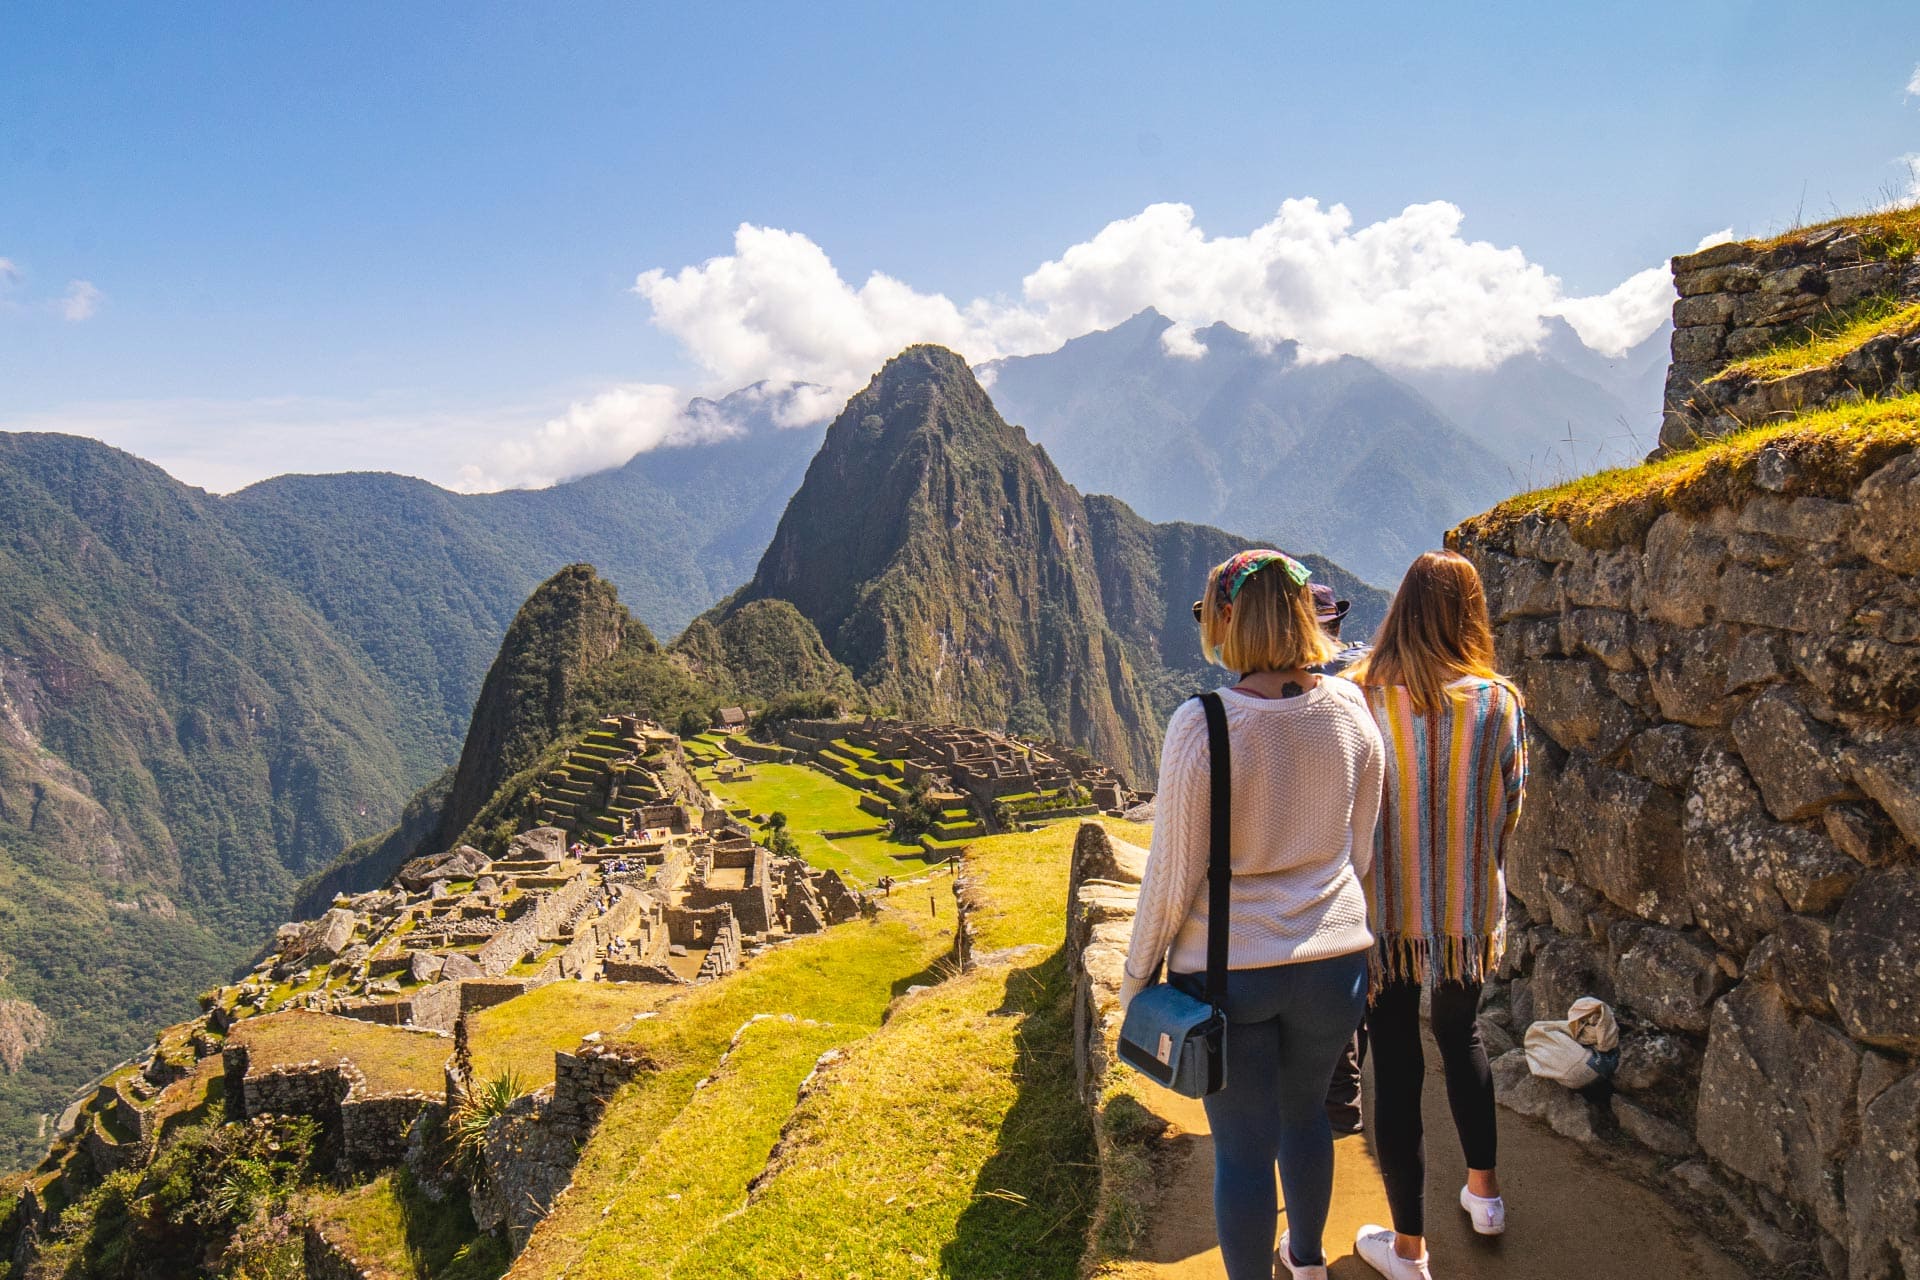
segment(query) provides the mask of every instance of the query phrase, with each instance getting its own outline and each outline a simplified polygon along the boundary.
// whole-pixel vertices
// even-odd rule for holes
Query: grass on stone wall
[[[1764,450],[1778,451],[1799,474],[1794,492],[1844,500],[1858,481],[1898,454],[1920,447],[1920,393],[1832,408],[1730,434],[1691,450],[1632,467],[1611,469],[1514,498],[1460,525],[1449,538],[1498,543],[1522,520],[1532,515],[1565,522],[1581,544],[1605,549],[1638,539],[1659,515],[1668,510],[1698,516],[1724,506],[1739,507],[1753,487],[1755,463]]]
[[[1803,240],[1817,232],[1833,229],[1852,229],[1861,233],[1863,255],[1871,260],[1904,261],[1913,258],[1920,249],[1920,201],[1905,200],[1867,213],[1840,216],[1804,226],[1793,227],[1776,235],[1749,242],[1757,249],[1770,249]]]
[[[1909,303],[1889,295],[1870,299],[1814,323],[1806,333],[1759,354],[1728,364],[1708,381],[1718,382],[1733,378],[1749,377],[1768,382],[1833,365],[1871,340],[1889,334],[1907,334],[1920,327],[1920,303]]]
[[[469,1037],[476,1079],[490,1079],[510,1070],[516,1072],[530,1090],[554,1081],[554,1052],[574,1050],[586,1034],[596,1031],[616,1034],[626,1030],[637,1015],[654,1009],[680,990],[665,984],[601,983],[558,981],[468,1016]]]
[[[227,1043],[247,1046],[251,1072],[279,1065],[318,1061],[326,1065],[349,1058],[366,1077],[368,1092],[376,1094],[414,1089],[434,1093],[444,1088],[444,1066],[452,1051],[452,1042],[448,1037],[302,1010],[243,1020],[232,1028]]]

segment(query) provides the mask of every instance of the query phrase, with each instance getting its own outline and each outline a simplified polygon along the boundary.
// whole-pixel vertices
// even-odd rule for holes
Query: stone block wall
[[[1098,1110],[1116,1066],[1115,1047],[1122,1019],[1119,995],[1147,851],[1112,838],[1102,826],[1083,822],[1077,835],[1070,870],[1066,956],[1069,972],[1073,977],[1073,1036],[1076,1079],[1085,1102]]]
[[[1496,623],[1499,661],[1527,698],[1531,777],[1507,864],[1512,942],[1503,981],[1491,989],[1488,1012],[1497,1039],[1590,993],[1614,1003],[1625,1031],[1613,1121],[1674,1168],[1675,1181],[1735,1208],[1769,1256],[1861,1280],[1920,1276],[1920,712],[1920,450],[1875,457],[1863,478],[1809,474],[1793,451],[1760,457],[1722,506],[1690,516],[1672,512],[1575,530],[1554,519],[1469,521],[1453,540],[1481,569]]]
[[[1678,298],[1673,309],[1672,361],[1666,383],[1659,451],[1681,450],[1701,440],[1792,415],[1807,407],[1848,397],[1871,397],[1920,388],[1920,336],[1891,335],[1868,344],[1834,365],[1767,382],[1748,377],[1716,379],[1725,366],[1806,334],[1809,325],[1846,315],[1850,309],[1871,299],[1920,300],[1920,261],[1894,257],[1895,239],[1869,225],[1830,228],[1778,244],[1728,243],[1671,260]]]
[[[629,1046],[587,1043],[570,1053],[555,1053],[555,1082],[549,1114],[552,1122],[573,1134],[578,1141],[584,1141],[591,1133],[615,1092],[623,1085],[642,1074],[657,1069],[657,1064],[641,1050]]]
[[[444,1108],[444,1098],[417,1090],[370,1094],[364,1074],[351,1060],[284,1064],[259,1072],[252,1071],[246,1046],[234,1046],[224,1050],[223,1065],[229,1114],[241,1120],[264,1114],[309,1116],[321,1125],[324,1148],[332,1154],[337,1169],[362,1172],[397,1166],[405,1155],[410,1129],[428,1108]]]
[[[406,1155],[412,1127],[430,1108],[445,1114],[444,1099],[423,1092],[410,1091],[374,1096],[350,1096],[340,1105],[341,1147],[341,1166],[349,1171],[370,1171],[399,1166]]]

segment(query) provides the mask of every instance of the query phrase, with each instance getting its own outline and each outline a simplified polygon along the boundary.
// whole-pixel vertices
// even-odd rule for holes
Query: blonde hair
[[[1247,577],[1231,604],[1222,609],[1219,581],[1229,561],[1210,570],[1202,603],[1200,627],[1203,654],[1211,661],[1239,674],[1307,668],[1330,661],[1335,650],[1319,623],[1311,594],[1305,585],[1296,585],[1278,563],[1264,566]]]
[[[1464,677],[1488,678],[1512,687],[1495,669],[1493,639],[1483,585],[1474,565],[1453,551],[1430,551],[1418,557],[1408,569],[1375,640],[1373,650],[1344,674],[1359,684],[1402,686],[1409,690],[1415,712],[1425,714],[1439,710],[1453,695],[1445,686]]]

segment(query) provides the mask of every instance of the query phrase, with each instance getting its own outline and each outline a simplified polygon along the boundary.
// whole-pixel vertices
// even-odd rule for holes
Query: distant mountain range
[[[1639,462],[1656,441],[1672,328],[1665,324],[1623,356],[1609,358],[1586,347],[1565,320],[1549,319],[1547,337],[1537,351],[1516,355],[1488,370],[1390,369],[1502,461],[1511,492],[1561,482],[1605,467]]]
[[[889,362],[835,420],[749,584],[717,613],[723,618],[754,600],[787,600],[816,625],[827,646],[880,699],[913,716],[1024,730],[1079,742],[1140,780],[1152,775],[1165,716],[1179,698],[1210,681],[1188,608],[1209,566],[1249,543],[1247,538],[1195,525],[1149,523],[1113,497],[1083,497],[1019,428],[1008,425],[962,358],[943,348],[917,345]],[[1382,614],[1386,598],[1332,564],[1315,567],[1356,604],[1355,630],[1369,633]]]
[[[1196,332],[1200,356],[1170,352],[1162,338],[1173,322],[1151,309],[1114,328],[1083,335],[1051,353],[989,362],[979,370],[1003,414],[1024,427],[1083,489],[1117,495],[1149,519],[1202,521],[1240,528],[1292,550],[1317,550],[1379,585],[1393,586],[1414,554],[1439,545],[1444,529],[1515,491],[1591,469],[1591,440],[1618,438],[1629,421],[1656,428],[1666,343],[1656,335],[1624,361],[1606,362],[1556,319],[1541,352],[1512,358],[1488,371],[1391,372],[1356,357],[1306,361],[1294,342],[1264,345],[1221,323]],[[1559,468],[1569,421],[1580,437],[1579,467]]]
[[[1216,325],[1198,361],[1167,356],[1151,314],[1051,354],[992,366],[993,401],[953,354],[924,347],[893,363],[827,430],[776,426],[784,388],[760,386],[696,408],[735,424],[728,439],[643,454],[621,467],[541,491],[460,496],[415,479],[378,474],[279,477],[223,498],[180,484],[154,466],[88,439],[0,432],[0,1068],[0,1165],[35,1150],[42,1116],[243,960],[296,897],[362,883],[458,818],[481,822],[500,769],[538,752],[604,694],[646,695],[665,713],[723,698],[753,703],[802,685],[854,690],[908,712],[1077,739],[1142,779],[1151,774],[1159,724],[1172,703],[1206,678],[1186,609],[1206,567],[1251,540],[1345,550],[1315,568],[1356,603],[1350,630],[1368,634],[1386,603],[1351,574],[1386,583],[1448,523],[1516,487],[1511,459],[1565,426],[1592,432],[1657,387],[1658,370],[1637,357],[1609,364],[1557,333],[1544,352],[1471,377],[1386,373],[1357,359],[1306,363],[1287,345],[1267,351]],[[572,599],[602,620],[580,633],[580,653],[615,645],[617,684],[557,692],[539,715],[481,689],[490,667],[515,652],[534,657],[500,675],[510,688],[590,665],[559,638],[501,644],[541,583],[555,608]],[[505,736],[456,772],[462,745],[492,724]],[[653,638],[676,633],[742,583],[749,584],[670,647]],[[553,575],[583,561],[598,567],[590,583]],[[1509,409],[1513,398],[1553,400],[1538,411]]]

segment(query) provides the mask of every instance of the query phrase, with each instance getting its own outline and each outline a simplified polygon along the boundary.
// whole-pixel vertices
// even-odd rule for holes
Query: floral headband
[[[1256,549],[1238,553],[1218,567],[1212,578],[1218,606],[1223,608],[1232,603],[1248,579],[1255,573],[1271,564],[1280,564],[1295,587],[1307,585],[1312,571],[1305,565],[1281,552],[1271,549]],[[1194,609],[1196,619],[1202,614],[1202,602],[1196,602]]]

